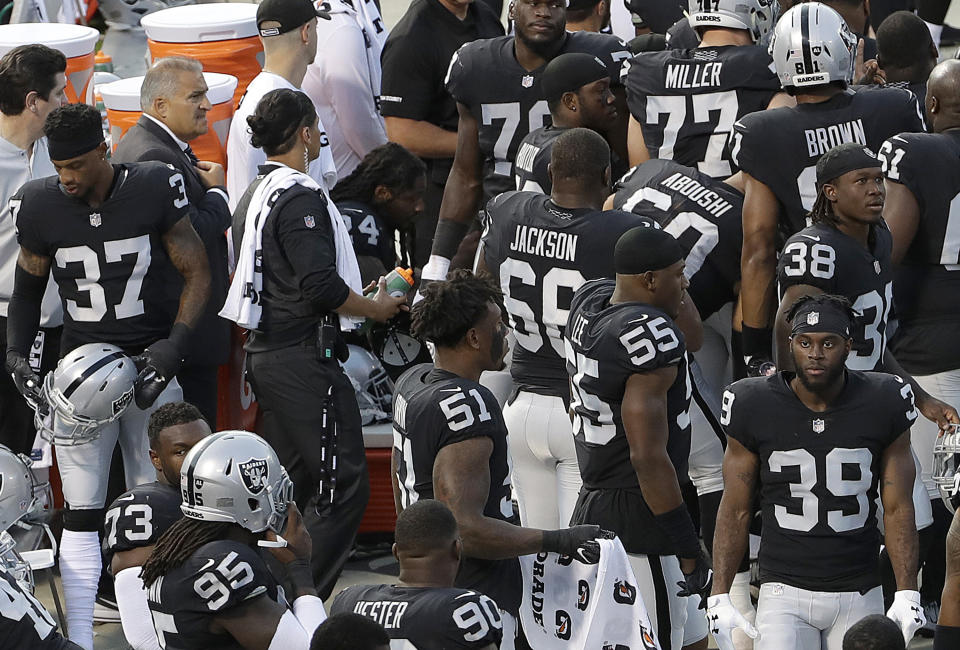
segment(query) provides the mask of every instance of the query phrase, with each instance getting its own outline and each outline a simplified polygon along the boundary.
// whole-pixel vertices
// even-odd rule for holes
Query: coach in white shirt
[[[237,203],[257,175],[258,166],[265,163],[267,157],[262,150],[252,146],[246,118],[253,113],[261,98],[271,90],[284,88],[299,90],[309,63],[313,61],[317,47],[317,19],[330,20],[329,14],[316,10],[311,0],[264,0],[257,9],[257,25],[264,48],[265,62],[262,72],[251,81],[232,120],[227,146],[227,187],[231,212],[235,210]],[[326,140],[318,158],[310,164],[310,174],[326,191],[335,186],[337,173],[328,140]],[[322,121],[318,126],[325,140],[326,135]]]
[[[8,201],[24,183],[33,179],[54,175],[55,171],[48,155],[43,129],[45,119],[51,111],[66,103],[66,59],[61,52],[39,44],[16,47],[0,59],[0,347],[6,351],[6,319],[13,286],[19,247],[15,230],[16,206]],[[16,452],[29,454],[34,440],[33,413],[7,373],[0,371],[0,442]],[[59,296],[51,276],[41,307],[40,330],[30,354],[30,364],[40,374],[54,367],[59,355],[59,334],[63,319]]]

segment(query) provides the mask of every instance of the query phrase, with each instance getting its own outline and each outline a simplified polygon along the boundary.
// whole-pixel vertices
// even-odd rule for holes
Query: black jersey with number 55
[[[92,208],[85,202],[66,193],[55,176],[29,181],[10,200],[21,246],[33,253],[50,258],[52,274],[58,286],[64,312],[64,330],[61,347],[64,353],[88,342],[108,342],[134,352],[167,335],[179,302],[180,286],[165,282],[165,266],[170,263],[161,238],[178,222],[188,216],[189,204],[182,175],[171,166],[157,162],[114,164],[114,180],[106,199],[98,208]]]
[[[104,528],[103,549],[109,561],[115,553],[153,545],[168,528],[182,517],[180,489],[167,484],[157,481],[138,486],[118,497],[106,511]]]
[[[727,434],[759,457],[759,488],[763,527],[759,558],[761,582],[778,582],[813,591],[857,591],[864,593],[880,584],[878,565],[880,538],[876,519],[877,501],[882,457],[888,446],[909,428],[916,416],[910,385],[894,375],[847,370],[844,389],[825,412],[810,411],[799,399],[788,384],[794,374],[781,372],[768,377],[750,378],[733,383],[723,394],[720,421]]]

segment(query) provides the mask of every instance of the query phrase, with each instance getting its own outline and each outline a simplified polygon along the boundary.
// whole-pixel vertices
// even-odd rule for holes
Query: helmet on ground
[[[255,534],[270,529],[280,535],[286,522],[287,504],[293,497],[293,484],[272,447],[261,437],[251,432],[231,430],[215,433],[203,439],[190,450],[184,460],[180,476],[182,499],[181,510],[186,517],[198,520],[235,523]]]
[[[938,437],[934,444],[932,479],[939,491],[943,501],[952,514],[960,507],[960,427],[953,427]]]
[[[349,357],[343,364],[343,370],[353,384],[361,414],[362,425],[391,420],[394,383],[377,358],[364,348],[349,344]]]
[[[837,81],[849,84],[853,78],[857,44],[857,39],[838,12],[826,5],[816,2],[806,2],[794,6],[781,16],[774,30],[769,49],[779,79],[784,88],[798,88],[818,86]]]
[[[37,408],[36,426],[45,439],[60,446],[83,444],[97,437],[102,427],[120,417],[133,400],[135,383],[138,374],[134,362],[117,346],[99,343],[81,345],[61,359],[55,369],[46,375],[43,388],[43,396],[49,409]]]
[[[768,36],[776,23],[779,12],[778,0],[689,0],[689,11],[688,18],[690,26],[694,28],[702,28],[719,27],[733,29],[747,30],[755,44],[765,44]]]

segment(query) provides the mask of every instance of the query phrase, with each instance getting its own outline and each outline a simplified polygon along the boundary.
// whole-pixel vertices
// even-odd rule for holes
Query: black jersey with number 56
[[[88,342],[107,342],[135,352],[168,334],[179,300],[180,286],[166,282],[164,269],[169,262],[161,237],[188,214],[189,206],[183,176],[171,166],[157,162],[115,164],[113,184],[104,202],[97,209],[66,193],[55,176],[29,181],[10,200],[21,246],[34,253],[50,258],[52,274],[58,286],[64,312],[63,353]]]

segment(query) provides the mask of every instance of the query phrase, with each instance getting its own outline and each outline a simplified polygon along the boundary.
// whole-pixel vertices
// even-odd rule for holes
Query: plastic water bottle
[[[393,297],[400,297],[405,296],[412,288],[414,284],[414,277],[412,269],[405,269],[401,267],[397,267],[385,276],[386,286],[386,290],[389,295]],[[360,328],[360,332],[366,332],[374,325],[375,320],[368,318]],[[372,299],[378,291],[378,287],[364,294],[364,297]]]

